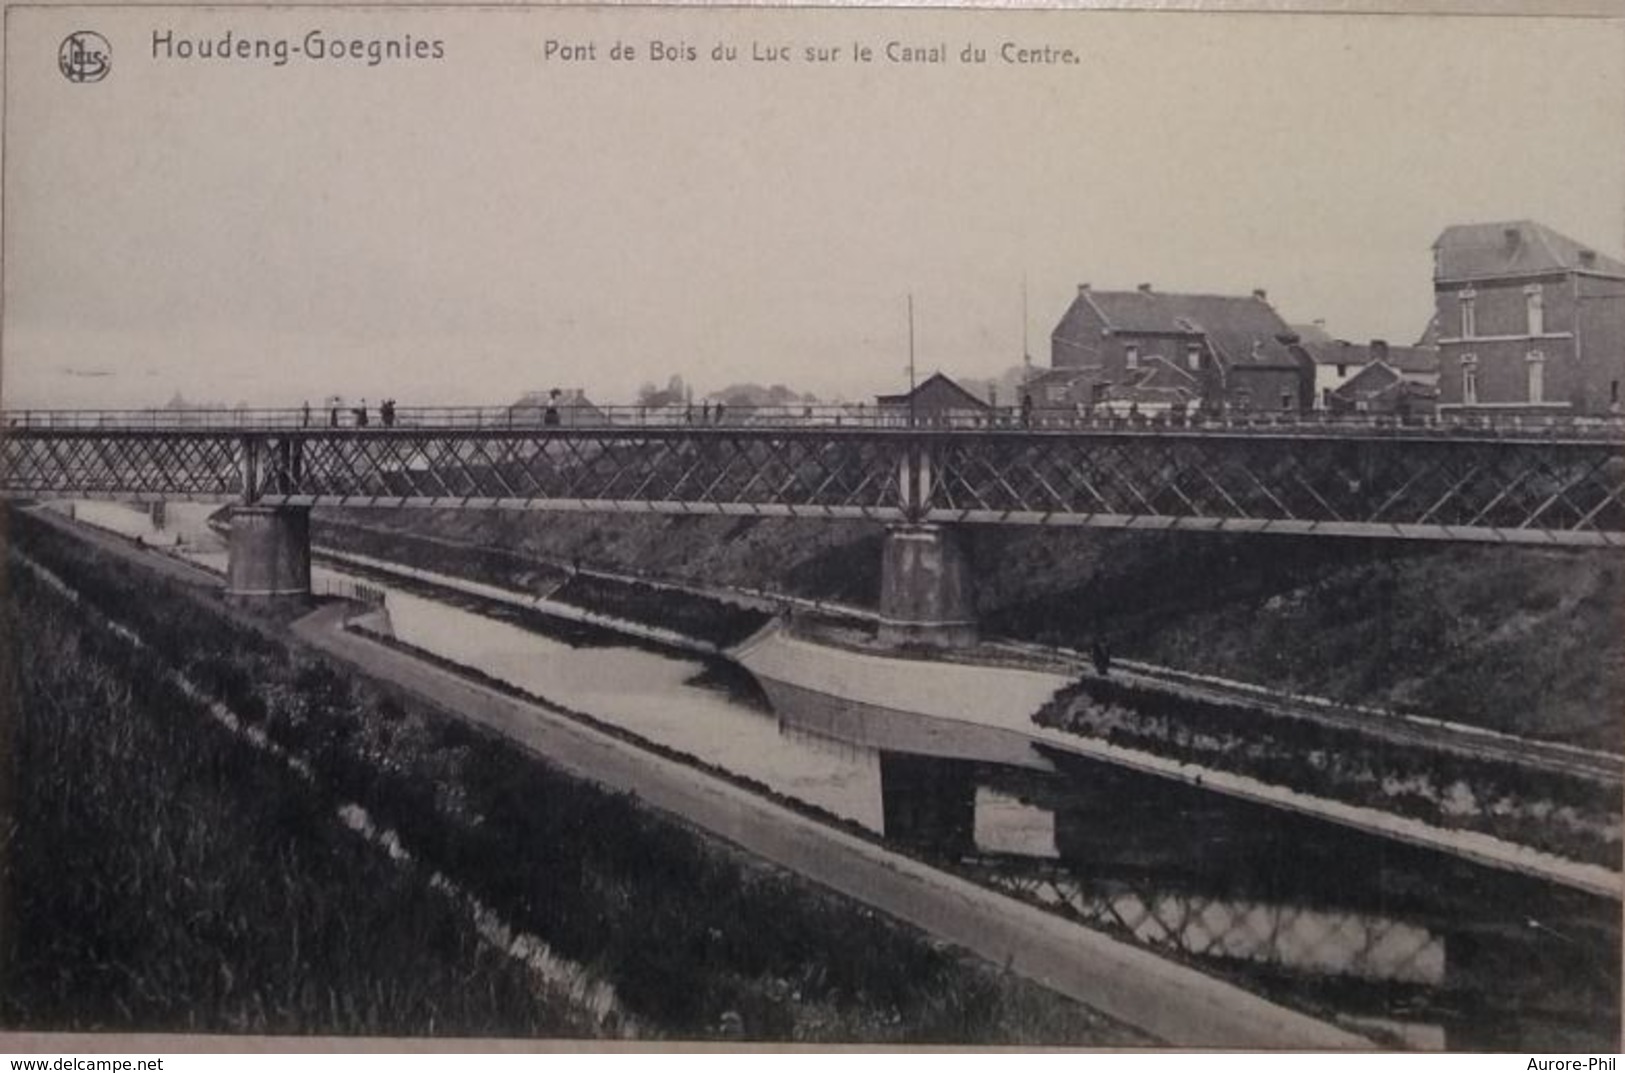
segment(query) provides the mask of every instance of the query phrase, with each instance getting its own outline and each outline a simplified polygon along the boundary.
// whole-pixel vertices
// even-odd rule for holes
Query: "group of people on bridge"
[[[370,426],[370,410],[364,397],[357,406],[348,408],[354,427],[363,428]],[[396,414],[395,399],[384,399],[378,406],[379,418],[383,427],[394,427]],[[338,398],[334,397],[329,403],[328,425],[334,428],[341,427],[342,423],[341,416],[344,408]],[[301,422],[304,427],[309,427],[312,423],[312,409],[310,403],[306,400],[301,409]]]

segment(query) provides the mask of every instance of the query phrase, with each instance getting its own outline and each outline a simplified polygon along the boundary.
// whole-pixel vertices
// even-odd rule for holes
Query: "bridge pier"
[[[964,532],[954,527],[915,524],[889,526],[884,539],[880,594],[878,638],[885,643],[956,647],[974,643],[977,638],[974,586]]]
[[[251,505],[238,505],[232,509],[226,594],[230,598],[249,600],[275,599],[307,596],[310,592],[309,508],[300,507],[270,507]]]

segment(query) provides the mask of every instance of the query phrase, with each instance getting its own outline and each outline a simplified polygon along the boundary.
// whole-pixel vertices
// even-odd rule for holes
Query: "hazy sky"
[[[919,368],[986,377],[1021,359],[1021,279],[1028,278],[1032,353],[1047,363],[1049,333],[1080,283],[1244,294],[1261,285],[1288,320],[1322,319],[1341,337],[1413,341],[1431,313],[1430,243],[1448,223],[1533,217],[1617,257],[1625,243],[1625,23],[1558,19],[918,12],[122,10],[13,9],[6,57],[4,402],[7,406],[160,404],[178,389],[191,399],[276,405],[337,393],[413,403],[505,402],[526,389],[583,385],[594,398],[629,399],[639,383],[681,374],[703,392],[745,379],[852,397],[902,386],[907,349],[906,294],[915,294]],[[440,39],[445,59],[395,62],[154,60],[152,38],[302,37],[313,28],[330,37]],[[850,43],[946,45],[1055,42],[1076,49],[1080,64],[1048,67],[854,64]],[[615,39],[740,47],[737,64],[612,64],[606,56]],[[97,84],[70,84],[55,65],[63,36],[89,28],[112,44],[112,73]],[[842,60],[826,67],[750,63],[751,42],[842,45]],[[546,39],[598,43],[597,62],[544,61]]]

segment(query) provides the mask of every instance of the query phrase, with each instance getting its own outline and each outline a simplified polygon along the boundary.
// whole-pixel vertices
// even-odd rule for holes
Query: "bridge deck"
[[[644,421],[633,424],[583,421],[515,423],[512,411],[401,411],[389,426],[306,426],[303,411],[231,412],[191,425],[186,414],[117,422],[108,414],[0,413],[0,495],[210,499],[294,506],[401,506],[717,514],[933,522],[1214,530],[1415,539],[1594,545],[1625,544],[1625,427],[1616,422],[1310,421],[1149,422],[1036,412],[1013,427],[996,412],[909,428],[875,416],[865,423],[743,423],[744,414],[725,414],[722,425]]]

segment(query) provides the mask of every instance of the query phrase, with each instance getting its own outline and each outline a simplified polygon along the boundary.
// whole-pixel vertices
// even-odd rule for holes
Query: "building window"
[[[1200,344],[1187,344],[1186,352],[1188,369],[1195,372],[1201,368],[1201,349]]]
[[[1544,401],[1544,369],[1545,361],[1544,354],[1540,351],[1530,351],[1526,357],[1527,369],[1527,379],[1528,401],[1532,403],[1539,403]]]
[[[1126,368],[1131,371],[1139,369],[1139,347],[1134,344],[1127,344],[1125,347]]]
[[[1289,391],[1283,391],[1281,394],[1281,408],[1284,410],[1290,410],[1294,408],[1294,404],[1295,398],[1293,393]]]
[[[1470,289],[1461,292],[1459,297],[1460,309],[1460,334],[1462,338],[1473,338],[1476,334],[1476,319],[1475,308],[1476,292]]]
[[[1461,356],[1462,402],[1465,405],[1476,405],[1478,401],[1477,382],[1477,360],[1476,355],[1469,354]]]
[[[1538,336],[1544,334],[1544,303],[1542,287],[1538,284],[1530,284],[1523,289],[1526,299],[1527,323],[1527,331],[1530,336]]]

